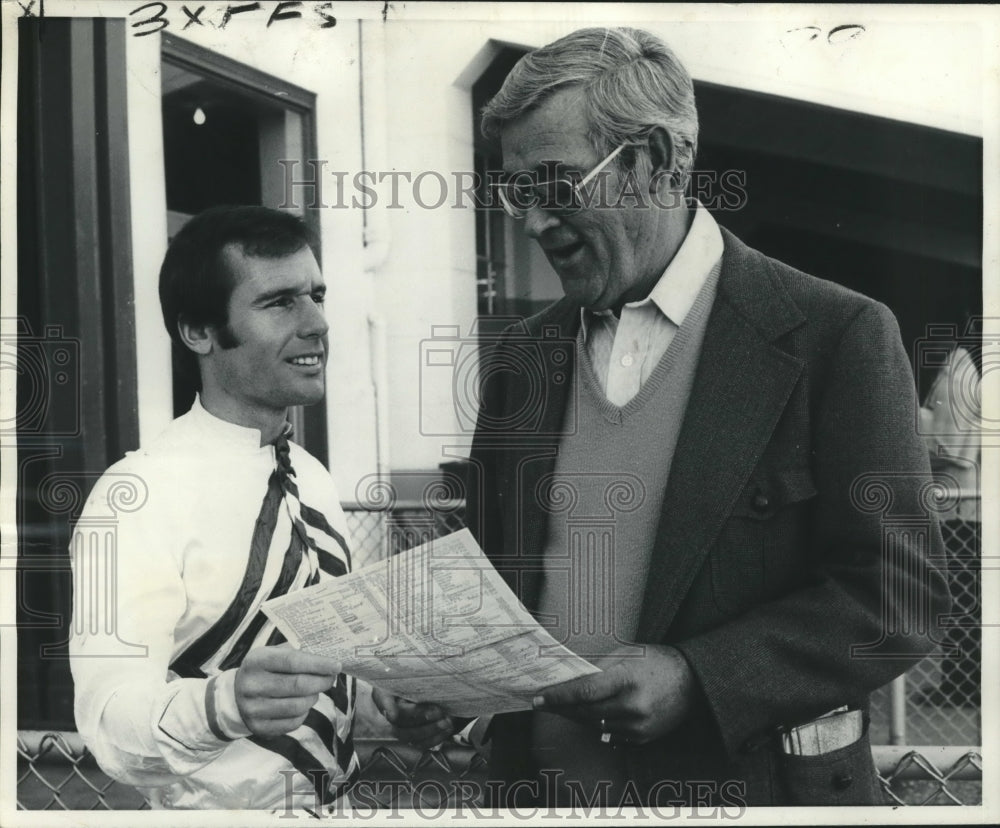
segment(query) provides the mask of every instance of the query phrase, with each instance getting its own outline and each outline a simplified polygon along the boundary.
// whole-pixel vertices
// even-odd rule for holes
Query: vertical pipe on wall
[[[907,678],[905,674],[896,678],[890,685],[890,727],[889,740],[891,745],[901,745],[906,744],[906,704]]]
[[[362,170],[386,170],[387,110],[384,24],[359,20],[359,87],[362,140]],[[376,468],[380,480],[388,481],[390,442],[387,392],[386,335],[382,318],[375,314],[368,314],[368,327],[370,376],[375,416]],[[364,210],[364,271],[367,279],[373,280],[388,257],[390,235],[389,216],[381,210]]]

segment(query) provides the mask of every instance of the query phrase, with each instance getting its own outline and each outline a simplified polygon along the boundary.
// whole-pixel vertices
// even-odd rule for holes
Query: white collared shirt
[[[682,244],[647,298],[624,305],[619,320],[610,310],[595,312],[582,309],[582,335],[601,388],[610,402],[623,407],[635,396],[665,353],[692,306],[705,281],[722,256],[723,242],[719,227],[709,212],[699,203],[691,226]]]

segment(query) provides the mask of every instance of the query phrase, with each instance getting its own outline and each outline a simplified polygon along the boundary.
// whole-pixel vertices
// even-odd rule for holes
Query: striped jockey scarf
[[[323,513],[300,501],[295,471],[290,462],[288,438],[292,429],[287,425],[274,444],[276,460],[256,523],[246,569],[236,596],[218,620],[174,659],[169,669],[178,677],[206,678],[239,666],[252,647],[282,643],[285,639],[259,607],[265,600],[350,572],[350,554],[345,540],[329,523]],[[251,736],[247,739],[262,749],[280,754],[312,783],[322,804],[334,801],[357,777],[359,762],[354,750],[351,729],[356,690],[354,678],[341,673],[333,687],[323,693],[300,727],[279,737]],[[281,569],[265,581],[266,564],[273,554],[282,556]]]

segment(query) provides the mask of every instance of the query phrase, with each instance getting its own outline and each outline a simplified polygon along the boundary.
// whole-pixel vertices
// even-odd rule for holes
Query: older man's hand
[[[394,736],[399,740],[423,749],[432,748],[446,741],[455,731],[455,723],[440,707],[431,703],[413,703],[375,688],[372,694],[374,704],[384,717],[393,725],[392,730]]]
[[[613,654],[606,659],[602,659],[604,672],[586,676],[547,688],[533,700],[534,709],[558,714],[592,725],[611,734],[614,741],[619,743],[642,744],[666,735],[681,723],[692,707],[700,692],[696,678],[684,657],[675,648],[647,644],[645,656],[617,657]]]

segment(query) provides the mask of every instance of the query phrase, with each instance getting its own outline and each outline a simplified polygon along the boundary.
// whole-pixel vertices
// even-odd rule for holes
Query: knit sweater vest
[[[552,478],[543,482],[549,513],[539,617],[556,639],[578,655],[596,659],[622,647],[638,657],[643,651],[634,642],[669,470],[691,390],[710,311],[715,298],[721,262],[716,264],[664,355],[634,398],[620,408],[609,401],[601,390],[581,334],[577,340],[577,364],[566,412],[566,423],[576,423],[562,439]],[[561,768],[560,784],[573,780],[585,785],[587,797],[611,780],[606,796],[613,798],[625,780],[623,753],[599,742],[597,730],[549,713],[534,715],[533,754],[540,769]]]

